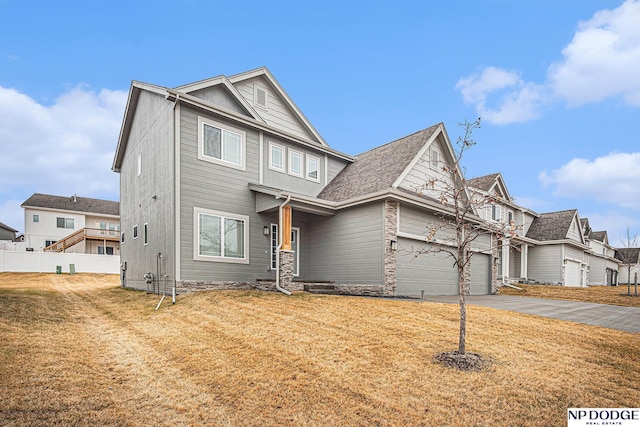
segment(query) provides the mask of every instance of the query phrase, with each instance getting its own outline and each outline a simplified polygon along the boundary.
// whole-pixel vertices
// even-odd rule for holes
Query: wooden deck
[[[55,243],[44,248],[44,251],[55,252],[64,252],[69,248],[87,240],[118,242],[120,241],[120,230],[109,230],[97,228],[83,228],[59,240]]]

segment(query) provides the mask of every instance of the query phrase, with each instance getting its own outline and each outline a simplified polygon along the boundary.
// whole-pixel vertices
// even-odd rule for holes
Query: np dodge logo
[[[612,426],[635,427],[640,427],[640,408],[568,408],[568,427],[591,426]]]

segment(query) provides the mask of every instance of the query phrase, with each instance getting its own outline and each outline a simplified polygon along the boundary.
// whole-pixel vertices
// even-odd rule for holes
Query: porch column
[[[523,243],[521,246],[520,260],[521,270],[520,277],[528,280],[528,244]]]
[[[286,289],[290,289],[293,282],[293,261],[294,255],[291,249],[291,237],[292,211],[291,206],[287,205],[282,208],[281,228],[280,226],[281,240],[282,244],[279,255],[279,266],[280,286]]]
[[[502,253],[502,283],[510,283],[510,249],[511,247],[509,238],[502,240],[502,245],[501,249]]]

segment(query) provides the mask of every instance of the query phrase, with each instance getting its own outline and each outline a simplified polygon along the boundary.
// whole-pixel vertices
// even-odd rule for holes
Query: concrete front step
[[[331,284],[305,284],[303,289],[307,292],[315,294],[330,294],[337,295],[338,291],[335,289],[335,285]]]

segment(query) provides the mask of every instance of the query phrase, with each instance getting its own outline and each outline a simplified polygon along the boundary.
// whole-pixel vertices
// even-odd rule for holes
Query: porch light
[[[267,236],[268,234],[269,236],[270,232],[269,226],[264,226],[263,229],[263,235]]]
[[[397,251],[398,249],[398,242],[395,240],[390,240],[390,249],[394,251]]]

